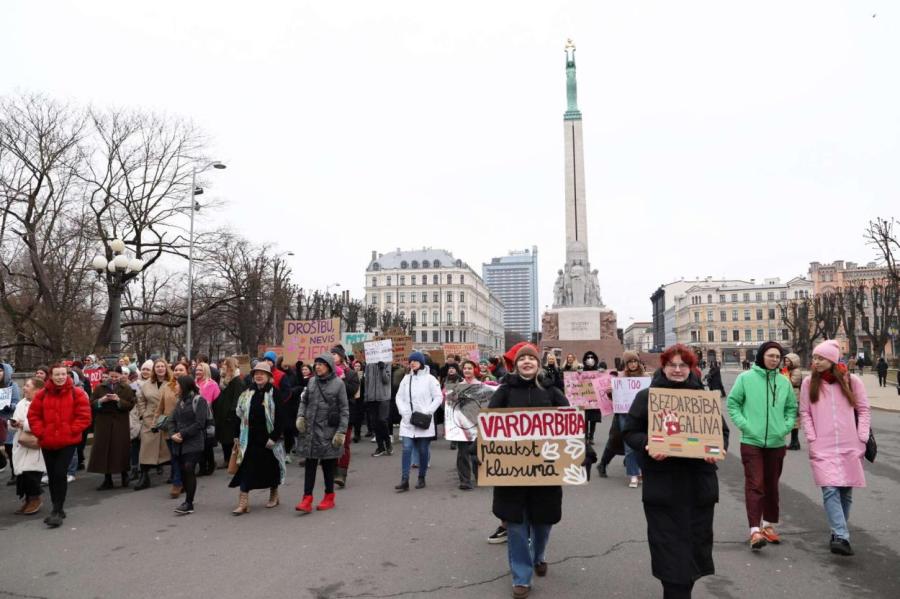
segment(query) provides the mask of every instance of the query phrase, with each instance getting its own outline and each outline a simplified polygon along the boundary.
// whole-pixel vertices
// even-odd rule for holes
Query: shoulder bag
[[[877,453],[877,445],[870,421],[870,428],[868,440],[866,442],[865,454],[864,455],[865,459],[871,463],[874,463]],[[854,409],[855,422],[858,430],[858,413]]]
[[[431,427],[432,415],[420,412],[414,410],[412,399],[411,386],[412,388],[412,377],[411,375],[409,386],[409,400],[411,412],[410,423],[416,428],[426,430]]]

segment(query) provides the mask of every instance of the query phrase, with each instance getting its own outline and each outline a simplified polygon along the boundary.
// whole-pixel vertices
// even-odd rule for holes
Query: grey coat
[[[365,396],[364,398],[366,402],[381,401],[389,401],[391,398],[391,365],[382,363],[366,364],[365,371]]]
[[[328,376],[321,378],[317,376],[311,377],[301,396],[298,415],[306,419],[306,432],[301,434],[298,447],[300,455],[305,458],[324,459],[339,459],[344,452],[343,445],[336,448],[331,444],[335,434],[339,431],[346,431],[349,424],[349,405],[344,382],[331,372]],[[338,410],[341,419],[337,426],[328,426],[329,411]],[[330,355],[326,354],[329,365],[333,366]]]

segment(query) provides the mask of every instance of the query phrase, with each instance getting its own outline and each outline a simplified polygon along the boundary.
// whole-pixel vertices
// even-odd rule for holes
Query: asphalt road
[[[200,480],[195,514],[177,518],[162,481],[146,491],[95,491],[99,476],[83,475],[71,486],[65,527],[46,531],[41,519],[11,515],[16,504],[11,487],[1,487],[0,509],[0,597],[53,598],[235,597],[364,598],[415,597],[464,598],[509,597],[510,589],[505,545],[488,545],[485,538],[498,524],[490,512],[491,489],[456,490],[454,454],[446,441],[434,443],[428,489],[397,495],[392,488],[399,478],[400,456],[370,458],[373,443],[357,443],[347,488],[338,492],[337,510],[300,517],[293,509],[302,489],[302,469],[292,464],[280,508],[264,509],[266,492],[254,492],[250,515],[231,517],[238,493],[228,488],[224,470]],[[814,486],[805,451],[788,452],[781,485],[783,543],[753,555],[747,547],[741,463],[733,452],[720,468],[720,502],[716,510],[714,555],[718,574],[699,581],[694,597],[896,598],[900,590],[900,412],[876,412],[874,424],[880,450],[876,465],[866,464],[868,487],[855,493],[850,531],[857,556],[845,559],[828,553],[828,530],[818,488]],[[548,553],[549,575],[536,581],[532,597],[659,597],[660,585],[651,577],[640,491],[628,489],[621,458],[615,458],[608,479],[598,479],[595,472],[588,486],[565,491],[562,522],[553,529]],[[608,423],[598,427],[598,441],[604,442]]]

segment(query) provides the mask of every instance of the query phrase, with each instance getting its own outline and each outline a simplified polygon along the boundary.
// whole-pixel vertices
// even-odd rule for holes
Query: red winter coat
[[[59,449],[81,443],[83,431],[91,425],[91,407],[87,396],[81,388],[74,387],[71,377],[67,377],[65,384],[61,388],[48,379],[44,387],[35,394],[28,412],[28,420],[31,430],[38,438],[42,449]]]

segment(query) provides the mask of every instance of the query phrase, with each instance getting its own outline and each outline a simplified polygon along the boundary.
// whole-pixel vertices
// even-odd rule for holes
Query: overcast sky
[[[650,317],[649,296],[661,282],[707,275],[742,278],[805,275],[810,261],[872,260],[861,234],[870,217],[894,215],[900,181],[900,7],[887,0],[731,3],[682,1],[480,2],[267,1],[45,2],[6,0],[2,10],[0,93],[41,92],[64,100],[163,111],[195,120],[212,138],[211,155],[229,165],[209,178],[207,190],[228,203],[206,226],[224,222],[253,239],[296,252],[292,265],[299,285],[322,288],[337,281],[359,296],[371,250],[445,248],[474,267],[510,250],[539,246],[541,306],[551,303],[555,273],[564,262],[563,113],[565,109],[564,43],[571,36],[577,45],[579,104],[583,113],[590,258],[600,273],[603,300],[618,312],[620,326]]]

